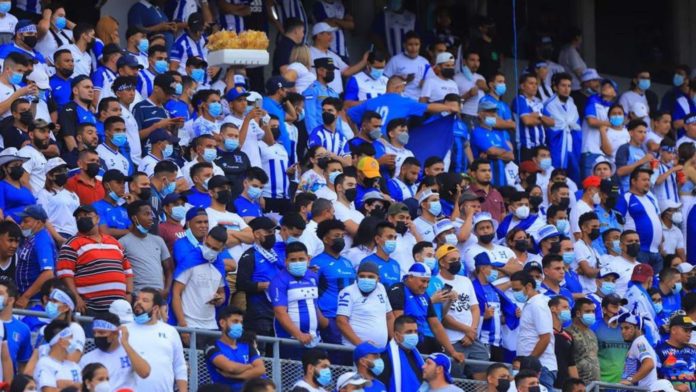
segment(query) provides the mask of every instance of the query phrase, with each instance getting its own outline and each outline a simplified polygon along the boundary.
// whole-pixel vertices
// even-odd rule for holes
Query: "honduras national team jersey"
[[[350,154],[347,138],[341,134],[338,130],[332,132],[324,127],[322,126],[315,129],[310,135],[308,144],[310,148],[317,145],[321,145],[331,153],[333,153],[339,156],[346,156]]]
[[[658,253],[658,248],[662,241],[662,225],[656,199],[651,193],[641,196],[636,195],[632,193],[625,193],[618,201],[615,209],[625,217],[626,221],[624,230],[632,229],[638,232],[640,239],[641,251],[645,252]]]
[[[345,100],[356,101],[364,101],[385,94],[388,78],[382,75],[379,79],[374,79],[365,72],[360,72],[349,79],[346,86],[345,93]]]
[[[363,114],[368,110],[377,112],[381,115],[383,124],[382,131],[386,135],[386,127],[390,120],[400,118],[407,118],[413,116],[422,116],[427,109],[427,104],[417,102],[415,100],[403,97],[395,93],[386,93],[375,98],[370,99],[357,106],[353,107],[348,110],[348,115],[355,124],[361,124]]]
[[[692,391],[696,389],[696,349],[688,345],[680,349],[672,346],[664,340],[655,348],[658,357],[657,366],[658,377],[666,379],[679,384],[683,383],[688,385]]]
[[[532,126],[527,126],[522,123],[521,118],[536,113],[541,114],[543,107],[541,100],[535,96],[528,98],[520,93],[512,103],[512,110],[515,115],[516,120],[519,118],[517,130],[517,140],[518,148],[532,149],[537,146],[546,144],[545,130],[543,124]]]
[[[206,43],[205,39],[202,35],[198,40],[194,40],[189,34],[182,34],[173,44],[170,55],[170,60],[179,62],[179,72],[185,75],[185,68],[187,59],[191,57],[200,57],[205,59],[207,55]]]
[[[587,121],[587,118],[595,118],[601,121],[608,121],[608,115],[609,109],[612,103],[603,100],[600,95],[596,94],[589,97],[586,103],[582,126],[582,153],[586,153],[601,154],[600,134],[598,129],[590,126]]]
[[[338,293],[346,287],[352,284],[355,279],[355,272],[350,261],[344,257],[340,256],[336,259],[325,252],[315,256],[311,261],[309,265],[319,267],[319,281],[318,285],[319,289],[319,296],[318,305],[324,316],[332,318],[336,316],[338,300]]]
[[[222,28],[229,31],[233,31],[239,33],[244,30],[245,30],[244,17],[242,16],[231,14],[227,14],[220,12],[220,24]],[[225,0],[226,3],[234,5],[250,5],[251,1],[249,0]]]
[[[317,275],[311,271],[306,272],[305,276],[299,279],[291,275],[286,270],[282,270],[271,282],[268,291],[271,297],[271,302],[274,307],[279,306],[286,307],[289,316],[292,322],[304,333],[313,334],[318,337],[318,320],[316,308],[318,296]],[[284,330],[280,323],[276,319],[274,322],[276,336],[288,338],[291,337],[290,333]]]

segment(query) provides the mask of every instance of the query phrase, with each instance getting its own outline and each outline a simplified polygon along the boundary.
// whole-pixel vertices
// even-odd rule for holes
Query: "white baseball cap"
[[[112,302],[109,307],[109,312],[118,316],[121,323],[123,324],[132,323],[134,319],[133,311],[131,305],[127,301],[122,299],[119,299]]]
[[[585,82],[593,80],[597,80],[601,79],[601,78],[596,69],[590,68],[588,68],[582,73],[581,78],[581,82]]]
[[[67,164],[62,158],[58,157],[55,157],[48,160],[45,166],[45,173],[47,173],[58,167],[65,165],[67,166]]]
[[[331,27],[328,23],[324,22],[320,22],[315,24],[312,28],[312,36],[315,36],[321,33],[328,32],[334,32],[338,29],[334,27]]]
[[[683,262],[676,266],[676,268],[680,273],[685,274],[691,272],[694,268],[695,267],[691,264],[687,262]]]
[[[30,74],[26,78],[27,80],[34,81],[39,89],[46,90],[51,88],[49,82],[49,76],[43,68],[39,66],[35,66]]]
[[[454,56],[450,53],[445,51],[446,52],[439,53],[437,56],[436,61],[436,65],[446,63],[450,61],[454,61],[455,60]]]
[[[670,209],[677,209],[682,207],[681,203],[678,203],[673,200],[667,199],[660,199],[659,202],[660,213],[662,213],[667,210]]]

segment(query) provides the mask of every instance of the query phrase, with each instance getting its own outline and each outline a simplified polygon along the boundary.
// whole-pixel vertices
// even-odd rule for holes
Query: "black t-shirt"
[[[487,79],[492,74],[500,69],[501,61],[501,51],[496,41],[487,42],[481,38],[477,38],[472,44],[472,49],[478,53],[480,57],[480,66],[478,72]]]
[[[14,124],[12,121],[7,124],[3,124],[4,126],[0,127],[0,134],[2,135],[4,143],[4,148],[15,147],[13,148],[21,149],[24,143],[29,140],[28,133],[25,132],[14,126]],[[11,116],[8,118],[13,119]]]
[[[243,182],[245,173],[250,167],[250,162],[247,154],[242,151],[238,148],[236,151],[228,152],[218,151],[218,157],[215,161],[216,166],[217,165],[223,170],[226,177],[231,183],[231,188],[232,196],[231,200],[235,200],[243,191]]]
[[[562,388],[564,383],[569,377],[568,367],[576,366],[573,354],[574,349],[574,345],[572,337],[569,333],[564,330],[558,331],[554,329],[555,347],[555,351],[558,367],[558,373],[554,385],[555,388]]]
[[[16,274],[17,256],[13,255],[9,264],[4,270],[1,266],[0,269],[0,278],[8,278],[15,282],[16,277],[15,274]]]
[[[290,55],[292,50],[296,45],[294,41],[283,35],[281,35],[277,42],[275,50],[273,56],[273,74],[280,74],[280,68],[281,66],[289,64]]]
[[[573,98],[574,103],[577,108],[579,115],[581,119],[584,118],[584,112],[587,101],[589,97],[586,95],[580,90],[576,90],[571,92],[571,98]]]

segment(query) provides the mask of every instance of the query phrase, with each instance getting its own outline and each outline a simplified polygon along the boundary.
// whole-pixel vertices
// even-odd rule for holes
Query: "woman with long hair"
[[[290,55],[289,63],[282,72],[284,78],[295,83],[295,91],[300,94],[316,80],[316,75],[311,72],[312,65],[309,47],[305,45],[298,45],[293,48]]]
[[[37,386],[32,376],[24,374],[19,373],[15,375],[10,386],[9,392],[32,392],[37,391]]]
[[[369,216],[364,218],[358,227],[358,229],[353,241],[352,247],[347,250],[344,255],[350,261],[356,270],[362,260],[366,257],[374,253],[375,244],[374,240],[377,224],[385,220],[375,217]]]
[[[109,381],[109,376],[108,369],[100,363],[90,363],[85,366],[82,371],[82,385],[81,392],[111,392],[111,387]]]

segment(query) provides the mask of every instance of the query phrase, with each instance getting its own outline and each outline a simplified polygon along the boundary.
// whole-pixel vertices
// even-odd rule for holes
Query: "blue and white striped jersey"
[[[538,146],[546,144],[546,140],[544,126],[540,124],[533,126],[527,126],[521,121],[521,117],[531,115],[534,113],[542,114],[543,104],[539,98],[535,96],[529,98],[520,93],[512,103],[512,111],[518,124],[517,129],[517,148],[531,149]]]
[[[317,274],[310,270],[305,273],[304,277],[298,279],[291,275],[285,270],[277,274],[271,282],[268,290],[273,307],[279,306],[287,308],[288,315],[293,323],[304,333],[309,333],[318,336],[318,316],[317,312],[318,286],[318,279]],[[281,337],[292,337],[281,325],[276,318],[274,325],[276,336]]]
[[[283,145],[278,142],[270,146],[262,141],[258,141],[262,162],[262,167],[269,177],[269,181],[264,185],[262,194],[264,198],[283,199],[289,199],[288,189],[289,185],[289,179],[286,173],[288,168],[289,156]]]
[[[308,147],[312,147],[316,145],[320,145],[327,149],[331,153],[333,153],[339,156],[345,156],[350,155],[348,144],[348,139],[337,130],[332,132],[323,126],[319,126],[311,134],[309,138]]]
[[[191,57],[196,57],[206,58],[208,51],[206,47],[206,40],[204,36],[202,36],[197,40],[193,39],[189,34],[183,34],[178,38],[177,38],[172,47],[170,53],[170,61],[175,61],[179,62],[179,73],[186,75],[185,68],[187,60]]]
[[[651,193],[641,196],[626,191],[619,199],[615,208],[619,212],[623,215],[626,221],[624,226],[624,230],[634,230],[639,234],[641,251],[646,252],[657,253],[663,237],[662,226],[658,204],[655,196]]]

